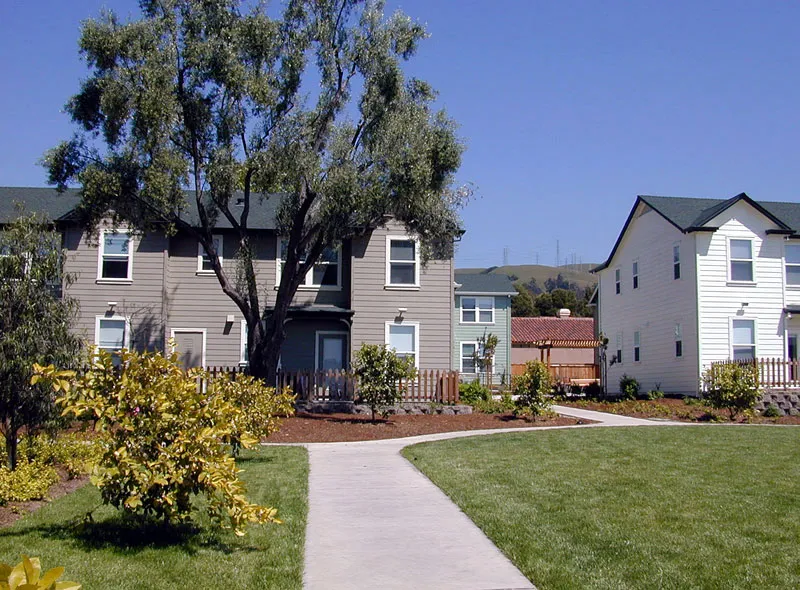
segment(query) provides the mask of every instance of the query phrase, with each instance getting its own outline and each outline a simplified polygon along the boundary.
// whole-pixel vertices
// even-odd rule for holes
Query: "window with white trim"
[[[484,350],[479,342],[461,342],[461,359],[460,366],[461,373],[468,374],[486,374],[488,369],[495,366],[494,359],[494,354],[487,364],[483,360]]]
[[[210,258],[202,244],[198,240],[197,273],[200,274],[214,274]],[[221,266],[223,265],[224,259],[224,243],[222,235],[216,234],[212,236],[213,247],[217,254]]]
[[[615,269],[615,293],[620,295],[621,291],[621,270],[619,269]]]
[[[634,347],[633,351],[634,357],[633,359],[635,363],[640,361],[640,331],[635,331],[634,334]]]
[[[121,350],[129,347],[130,332],[127,318],[120,316],[116,316],[108,317],[103,316],[97,317],[96,324],[96,329],[95,342],[98,349],[107,351],[113,355],[115,365],[119,364],[120,360],[118,355]]]
[[[674,328],[675,344],[675,357],[682,357],[682,328],[680,323],[676,323]]]
[[[615,357],[617,363],[622,363],[623,355],[623,336],[622,332],[618,332],[616,338],[616,353]]]
[[[326,290],[336,290],[341,289],[341,247],[337,248],[325,248],[313,268],[309,270],[300,286],[302,288]],[[280,282],[287,255],[288,240],[284,238],[278,238],[276,265],[276,289]],[[304,262],[306,257],[302,256],[300,261]]]
[[[639,264],[637,260],[632,263],[632,286],[634,290],[639,288]]]
[[[386,322],[386,343],[389,349],[393,350],[398,357],[403,358],[413,358],[415,366],[419,367],[419,325],[405,322],[401,323],[396,323]]]
[[[733,360],[753,360],[756,356],[756,343],[755,320],[732,319],[731,323],[732,337],[732,356]]]
[[[494,297],[471,297],[461,296],[461,323],[471,323],[490,324],[494,323]]]
[[[249,352],[247,344],[248,334],[248,328],[246,320],[241,320],[240,343],[240,365],[245,365],[249,364]]]
[[[673,245],[673,279],[677,280],[681,278],[681,271],[680,250],[680,246],[676,244],[677,245]]]
[[[414,287],[419,286],[419,245],[416,240],[406,237],[400,237],[388,236],[386,244],[386,286]]]
[[[796,243],[792,244],[787,243],[785,246],[785,262],[786,284],[794,286],[800,286],[800,244]]]
[[[737,282],[753,282],[754,278],[753,267],[753,259],[752,240],[746,239],[730,239],[729,244],[730,276],[730,280]]]
[[[97,280],[128,281],[132,280],[132,238],[126,230],[101,230]]]

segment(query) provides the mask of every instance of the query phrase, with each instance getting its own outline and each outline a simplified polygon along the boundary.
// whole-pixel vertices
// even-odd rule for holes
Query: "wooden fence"
[[[554,382],[559,383],[570,383],[573,379],[580,380],[600,380],[600,374],[599,365],[591,364],[553,364],[549,366],[550,375]],[[514,364],[512,367],[512,376],[520,375],[525,371],[525,364]]]
[[[750,366],[756,366],[758,373],[758,379],[759,387],[766,388],[800,388],[800,361],[794,360],[786,360],[778,358],[760,358],[755,360],[739,361],[729,360],[711,363],[711,368],[712,372],[718,367],[729,364],[734,364]]]
[[[289,387],[296,395],[298,401],[354,401],[358,399],[358,385],[356,375],[346,371],[334,371],[283,371],[278,374],[277,387]],[[447,404],[458,403],[459,399],[458,385],[459,381],[459,371],[443,370],[419,370],[415,379],[402,381],[397,385],[400,388],[403,402],[431,402]],[[243,368],[236,367],[211,367],[207,369],[215,376],[224,373],[233,374],[245,372]]]

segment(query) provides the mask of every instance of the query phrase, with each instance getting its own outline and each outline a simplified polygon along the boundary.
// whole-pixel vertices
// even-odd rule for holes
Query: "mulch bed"
[[[57,471],[60,478],[60,482],[54,485],[49,489],[45,500],[36,500],[24,502],[11,502],[4,506],[0,506],[0,528],[10,526],[12,523],[30,513],[35,511],[51,501],[73,492],[83,486],[89,481],[89,477],[85,476],[69,479],[65,471],[57,467]]]
[[[561,416],[551,419],[531,421],[520,419],[508,414],[487,414],[477,413],[462,415],[397,415],[373,423],[369,416],[349,414],[317,414],[301,413],[282,421],[279,431],[269,436],[265,441],[274,443],[352,442],[406,437],[446,432],[491,429],[572,425],[589,422]]]

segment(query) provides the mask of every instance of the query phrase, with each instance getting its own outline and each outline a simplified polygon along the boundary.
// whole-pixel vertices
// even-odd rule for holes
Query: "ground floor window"
[[[755,320],[732,319],[732,358],[735,360],[750,360],[755,359],[756,353],[756,341]]]
[[[386,338],[385,342],[390,349],[394,350],[398,357],[405,358],[413,358],[415,366],[419,367],[419,324],[404,322],[402,323],[386,323]]]
[[[332,370],[337,371],[345,369],[347,366],[348,333],[344,332],[329,332],[322,331],[317,332],[316,351],[316,370],[320,370],[327,371]]]
[[[120,316],[113,316],[111,317],[98,317],[96,324],[96,344],[99,349],[107,351],[113,355],[115,364],[120,364],[119,353],[123,348],[129,347],[129,326],[127,318]]]

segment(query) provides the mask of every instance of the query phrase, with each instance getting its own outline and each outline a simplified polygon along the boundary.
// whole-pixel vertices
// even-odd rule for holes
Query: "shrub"
[[[638,380],[625,374],[624,373],[619,382],[619,387],[622,400],[623,399],[635,399],[639,393],[640,387]]]
[[[279,429],[280,418],[290,415],[294,412],[293,402],[295,398],[290,389],[279,392],[274,388],[268,387],[261,381],[251,376],[239,374],[232,378],[224,374],[214,379],[209,386],[209,392],[212,396],[217,394],[240,410],[232,418],[233,431],[229,439],[234,456],[238,454],[242,446],[242,437],[249,434],[260,439],[268,436]]]
[[[459,383],[459,397],[461,402],[467,404],[474,406],[476,402],[483,401],[487,401],[491,400],[491,394],[488,388],[482,385],[478,379],[476,379],[469,383]]]
[[[517,397],[514,413],[517,415],[534,418],[549,413],[550,403],[549,397],[552,387],[548,367],[540,361],[528,361],[524,372],[513,379],[512,390]]]
[[[509,412],[515,409],[515,404],[509,392],[504,392],[498,401],[492,398],[485,400],[479,400],[473,404],[473,409],[478,412],[486,414],[501,414]]]
[[[64,567],[53,568],[42,574],[40,561],[38,557],[30,558],[26,555],[22,555],[22,562],[13,567],[0,562],[0,589],[17,590],[79,590],[82,586],[74,582],[65,581],[57,582],[64,572]]]
[[[384,345],[361,344],[361,348],[356,353],[353,368],[358,380],[358,391],[360,400],[370,406],[374,422],[377,408],[381,408],[381,414],[384,419],[388,416],[388,407],[398,403],[402,398],[401,381],[413,379],[416,375],[413,359],[409,357],[400,358]]]
[[[74,478],[92,471],[95,466],[99,463],[103,453],[103,446],[99,436],[82,433],[61,433],[56,436],[52,436],[43,433],[25,440],[20,446],[20,454],[43,464],[52,465],[59,465],[65,468],[69,477]]]
[[[249,503],[234,460],[229,453],[231,440],[237,435],[242,446],[248,447],[259,440],[250,433],[240,430],[245,422],[242,415],[247,409],[236,406],[220,392],[225,388],[210,382],[205,393],[199,383],[211,377],[200,369],[182,370],[175,353],[166,358],[157,353],[121,352],[119,370],[109,353],[97,350],[89,368],[80,376],[67,380],[52,377],[56,370],[52,367],[38,368],[38,378],[52,379],[53,386],[64,393],[57,401],[69,416],[92,415],[96,421],[96,428],[107,435],[102,441],[103,456],[91,480],[100,490],[103,501],[127,512],[162,519],[166,522],[183,521],[190,519],[193,497],[202,493],[207,499],[206,508],[213,521],[241,536],[246,523],[277,522],[274,509]]]
[[[59,481],[58,474],[53,467],[37,461],[29,461],[23,457],[19,457],[16,470],[11,471],[5,466],[0,467],[0,506],[10,502],[20,502],[43,499],[50,487]]]
[[[782,414],[780,410],[777,406],[773,404],[768,404],[762,412],[762,416],[771,418],[780,417]]]
[[[662,391],[658,388],[651,390],[647,392],[646,396],[648,400],[655,400],[662,399],[664,396],[664,392]]]
[[[595,382],[592,382],[583,389],[583,393],[587,399],[598,399],[602,396],[603,392],[602,388],[600,384]]]
[[[705,388],[705,398],[711,406],[717,409],[728,409],[731,420],[735,420],[739,413],[753,409],[760,396],[760,391],[758,385],[758,369],[754,364],[744,363],[727,363],[713,366],[703,373],[703,381]]]

